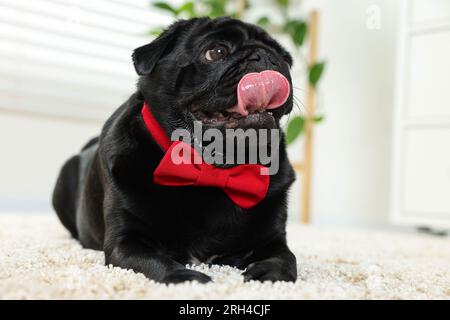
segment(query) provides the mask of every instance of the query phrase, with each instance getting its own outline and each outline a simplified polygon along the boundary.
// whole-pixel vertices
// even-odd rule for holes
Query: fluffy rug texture
[[[306,227],[292,224],[288,228],[289,245],[298,258],[298,279],[296,283],[243,282],[242,270],[224,266],[189,266],[212,276],[214,282],[204,285],[195,282],[176,285],[159,284],[131,271],[104,265],[103,252],[83,249],[68,234],[53,215],[1,215],[0,216],[0,299],[7,299],[450,299],[450,239],[423,235],[398,233],[383,233],[358,229]]]

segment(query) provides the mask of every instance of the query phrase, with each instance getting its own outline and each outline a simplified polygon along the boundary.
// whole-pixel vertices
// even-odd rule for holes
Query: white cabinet
[[[406,116],[411,118],[434,117],[450,117],[450,29],[447,31],[417,35],[410,38],[409,63],[408,69],[410,74],[407,80],[407,89],[406,93],[407,97],[405,106],[406,110]]]
[[[393,148],[394,152],[393,169],[392,219],[395,223],[446,229],[450,228],[450,0],[415,0],[413,1],[403,1],[400,20],[397,80],[396,92],[397,96],[394,129],[395,134]]]
[[[403,200],[402,206],[406,214],[418,214],[425,213],[431,216],[450,218],[450,146],[448,145],[450,140],[450,128],[423,128],[421,129],[409,129],[404,132],[404,159],[401,169],[402,180]],[[442,148],[447,144],[448,148]]]
[[[444,23],[450,19],[450,0],[412,0],[410,5],[412,6],[405,9],[411,10],[411,20],[415,25],[428,23],[435,24],[440,22],[444,22]]]

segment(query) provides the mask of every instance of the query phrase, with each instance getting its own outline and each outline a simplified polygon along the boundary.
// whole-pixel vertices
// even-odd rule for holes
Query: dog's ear
[[[140,47],[134,50],[132,57],[135,69],[138,75],[145,75],[150,74],[160,59],[170,48],[182,29],[186,28],[188,21],[184,20],[179,20],[173,24],[168,28],[152,42],[146,45]]]

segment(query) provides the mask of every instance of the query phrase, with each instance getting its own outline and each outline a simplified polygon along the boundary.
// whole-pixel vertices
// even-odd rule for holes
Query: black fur
[[[106,263],[140,272],[159,282],[174,283],[190,280],[209,282],[210,276],[184,268],[193,258],[207,263],[226,264],[245,269],[245,280],[296,281],[296,259],[286,245],[285,227],[287,210],[287,192],[294,179],[294,173],[288,161],[283,140],[280,149],[280,171],[271,178],[267,198],[250,210],[239,209],[220,189],[201,187],[168,187],[152,184],[153,172],[164,154],[148,133],[140,114],[144,100],[149,103],[156,118],[168,135],[176,128],[192,128],[192,120],[188,107],[199,104],[204,110],[223,110],[236,103],[236,84],[245,73],[270,69],[280,71],[290,80],[289,70],[292,60],[289,54],[259,27],[228,18],[214,19],[200,18],[178,21],[152,43],[137,49],[133,55],[136,70],[140,76],[137,91],[106,121],[99,138],[90,141],[82,151],[63,166],[54,191],[53,201],[55,209],[63,224],[84,247],[104,251]],[[211,44],[222,40],[232,47],[229,58],[213,63],[204,61],[202,56]],[[277,127],[280,117],[292,110],[292,93],[285,105],[275,111]]]

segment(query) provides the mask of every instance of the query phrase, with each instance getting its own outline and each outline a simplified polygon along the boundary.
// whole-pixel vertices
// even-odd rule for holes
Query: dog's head
[[[208,18],[197,18],[189,20],[181,20],[173,24],[152,42],[135,50],[133,56],[135,68],[140,77],[138,85],[139,90],[150,105],[155,116],[169,135],[174,129],[183,128],[192,130],[194,121],[201,121],[204,127],[225,128],[268,128],[279,128],[279,118],[291,111],[293,102],[291,78],[289,71],[292,61],[291,55],[262,29],[254,25],[230,18],[221,18],[212,20]]]

